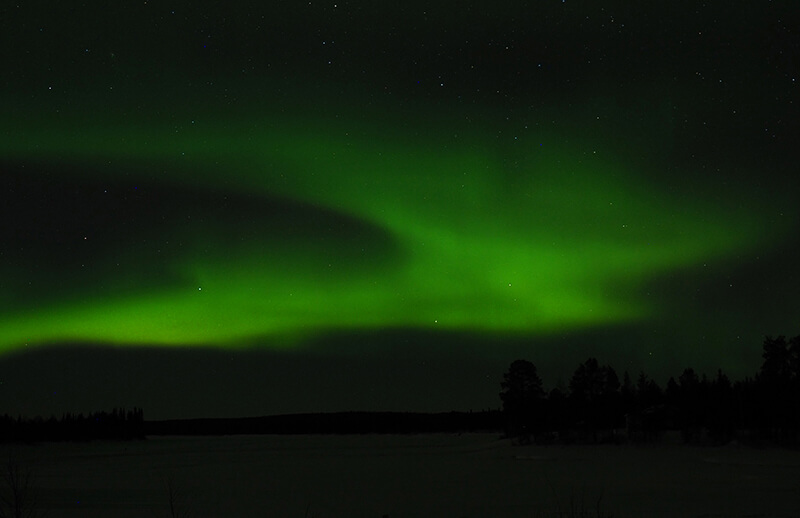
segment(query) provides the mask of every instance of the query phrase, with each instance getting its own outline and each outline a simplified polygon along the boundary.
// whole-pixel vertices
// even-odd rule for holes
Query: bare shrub
[[[12,451],[9,455],[3,470],[2,481],[2,488],[0,488],[0,518],[36,518],[43,517],[46,513],[40,509],[39,496],[35,486],[35,477],[32,470],[23,464],[17,453]]]

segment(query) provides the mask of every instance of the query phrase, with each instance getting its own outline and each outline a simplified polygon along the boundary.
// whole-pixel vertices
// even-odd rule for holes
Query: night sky
[[[711,373],[722,367],[735,380],[758,370],[763,336],[800,334],[800,175],[800,38],[798,13],[793,1],[628,2],[616,1],[370,2],[366,1],[4,2],[0,14],[0,413],[33,415],[141,406],[146,418],[236,416],[309,411],[374,410],[440,411],[497,408],[501,374],[518,357],[535,362],[549,390],[590,355],[634,376],[642,369],[662,383],[688,366]]]

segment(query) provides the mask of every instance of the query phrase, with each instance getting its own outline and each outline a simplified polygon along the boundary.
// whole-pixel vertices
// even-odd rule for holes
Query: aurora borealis
[[[572,159],[574,153],[555,144],[521,144],[516,170],[507,174],[490,149],[466,145],[424,142],[400,144],[376,136],[369,140],[339,139],[334,129],[320,135],[279,131],[250,136],[250,145],[234,147],[229,142],[246,141],[245,132],[175,139],[159,136],[152,152],[133,134],[110,135],[81,134],[81,148],[67,136],[50,136],[57,150],[38,145],[37,157],[68,152],[80,157],[104,148],[111,164],[81,166],[68,177],[95,218],[49,223],[63,228],[42,234],[58,234],[54,244],[82,257],[82,264],[65,264],[56,277],[83,277],[77,291],[91,294],[76,307],[68,292],[43,312],[22,311],[4,331],[6,346],[63,339],[118,343],[231,344],[256,336],[324,332],[327,328],[426,327],[543,333],[565,328],[646,318],[659,308],[636,293],[636,288],[651,277],[692,264],[750,250],[762,244],[757,215],[699,203],[670,202],[649,186],[637,186],[629,173],[598,158]],[[172,167],[155,180],[147,174],[170,149],[184,149],[193,159]],[[129,227],[141,227],[150,210],[163,218],[132,241],[125,236]],[[153,161],[126,172],[122,186],[114,162]],[[138,286],[124,287],[129,276],[150,281],[151,287],[143,294]],[[210,162],[229,164],[220,171],[194,175]],[[101,199],[113,196],[127,213],[115,216],[118,207]],[[61,181],[57,167],[51,166],[54,184]],[[83,211],[67,201],[67,212]]]
[[[797,37],[787,30],[779,4],[758,13],[709,5],[691,15],[566,2],[516,3],[456,10],[411,3],[401,8],[342,3],[270,3],[265,6],[145,3],[132,7],[90,6],[64,12],[11,6],[3,14],[5,82],[0,84],[5,114],[0,121],[2,252],[0,259],[0,354],[45,353],[66,346],[222,351],[226,354],[289,354],[312,361],[337,355],[335,344],[349,336],[368,363],[397,353],[380,340],[382,333],[421,334],[456,358],[466,335],[470,358],[483,354],[497,364],[531,346],[542,358],[579,357],[579,350],[555,344],[595,339],[636,369],[670,365],[697,361],[750,371],[739,359],[757,357],[759,338],[768,333],[796,333],[797,307],[790,304],[797,253],[796,155],[790,137],[797,124]],[[398,407],[417,409],[412,395]]]

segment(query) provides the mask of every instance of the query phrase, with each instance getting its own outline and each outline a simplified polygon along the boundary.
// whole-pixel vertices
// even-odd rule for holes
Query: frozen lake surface
[[[169,517],[166,481],[171,481],[183,516],[195,518],[305,517],[326,518],[487,517],[550,517],[569,510],[571,502],[593,508],[602,495],[602,509],[616,518],[639,517],[800,517],[800,452],[730,446],[714,448],[673,445],[645,446],[513,446],[495,434],[431,435],[163,437],[128,443],[48,444],[19,447],[19,454],[34,469],[38,491],[50,518]]]

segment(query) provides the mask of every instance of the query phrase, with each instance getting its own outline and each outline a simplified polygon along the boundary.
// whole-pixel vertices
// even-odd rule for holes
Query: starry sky
[[[800,233],[798,162],[800,49],[796,9],[787,1],[645,3],[584,1],[406,2],[327,1],[7,3],[0,10],[0,197],[0,413],[46,414],[138,405],[148,418],[238,416],[291,412],[354,410],[446,411],[497,407],[501,372],[517,357],[536,363],[548,388],[562,381],[589,355],[633,374],[643,369],[662,383],[688,365],[711,373],[721,367],[736,379],[756,372],[763,335],[799,333]]]

